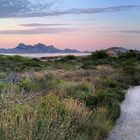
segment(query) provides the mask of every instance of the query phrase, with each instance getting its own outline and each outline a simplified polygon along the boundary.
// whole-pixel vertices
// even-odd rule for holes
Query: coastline
[[[56,58],[70,55],[79,56],[87,56],[91,54],[92,53],[0,53],[0,55],[12,56],[17,55],[24,57],[35,58],[44,58],[42,57],[47,58]]]

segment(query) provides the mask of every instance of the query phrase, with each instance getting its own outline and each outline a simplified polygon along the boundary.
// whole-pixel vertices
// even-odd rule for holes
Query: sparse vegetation
[[[119,56],[114,58],[108,55],[103,51],[98,51],[86,57],[78,57],[70,56],[64,57],[60,60],[52,61],[44,61],[16,56],[0,56],[0,112],[1,110],[0,119],[0,140],[101,140],[105,139],[115,123],[120,114],[120,104],[125,98],[127,88],[131,85],[136,85],[140,83],[140,53],[136,52],[128,52]],[[10,75],[12,72],[13,76]]]

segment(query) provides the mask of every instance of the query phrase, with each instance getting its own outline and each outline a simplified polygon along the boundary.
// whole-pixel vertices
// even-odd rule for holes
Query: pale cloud
[[[52,16],[56,16],[74,14],[78,15],[81,14],[95,14],[99,13],[116,12],[132,10],[140,10],[140,5],[128,5],[112,7],[98,8],[89,8],[85,9],[79,8],[80,9],[76,8],[68,9],[64,10],[63,8],[58,8],[57,10],[54,5],[58,2],[55,0],[42,0],[39,2],[40,1],[30,0],[0,0],[0,18],[17,18],[34,17],[39,17]]]
[[[43,27],[48,26],[46,27],[51,26],[49,27],[54,26],[63,26],[72,25],[70,24],[57,24],[59,23],[55,24],[49,24],[35,23],[32,23],[28,24],[21,24],[18,26],[31,27]]]
[[[32,35],[37,34],[56,34],[68,32],[72,32],[77,30],[79,29],[71,28],[32,28],[34,29],[19,30],[0,30],[0,34],[6,35],[7,34],[17,34],[21,35],[24,34],[22,35],[27,34],[25,35],[30,34],[34,34]]]

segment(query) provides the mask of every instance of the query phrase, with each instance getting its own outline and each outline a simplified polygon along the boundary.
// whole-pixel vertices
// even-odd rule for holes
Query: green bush
[[[27,78],[26,78],[19,84],[20,88],[25,90],[25,92],[29,92],[37,90],[40,88],[40,85],[34,80]]]
[[[62,81],[59,85],[58,87],[59,91],[57,91],[57,95],[66,97],[81,98],[79,97],[85,94],[93,93],[94,92],[94,88],[92,84],[80,82],[76,83],[77,82],[72,82]]]
[[[98,91],[94,94],[84,95],[86,96],[81,96],[81,101],[83,101],[88,108],[93,109],[97,108],[98,107],[106,106],[106,109],[107,107],[109,111],[108,118],[111,118],[113,120],[117,119],[119,117],[120,113],[119,99],[120,100],[122,100],[123,97],[119,97],[121,96],[116,93],[109,93],[108,91],[104,91],[100,90]]]
[[[67,55],[69,56],[65,56],[61,58],[61,61],[65,61],[76,60],[78,58],[76,56],[72,55]]]
[[[102,51],[97,51],[92,53],[90,57],[91,57],[91,58],[96,60],[97,59],[104,59],[109,58],[109,56],[106,52],[101,50]]]

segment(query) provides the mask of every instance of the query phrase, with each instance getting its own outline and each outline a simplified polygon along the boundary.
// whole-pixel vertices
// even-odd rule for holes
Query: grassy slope
[[[112,58],[102,51],[93,53],[91,56],[85,57],[75,57],[71,56],[65,57],[58,61],[41,62],[35,59],[24,58],[17,56],[0,56],[0,66],[1,70],[0,77],[0,112],[1,110],[0,119],[0,140],[21,140],[25,139],[30,140],[69,140],[101,140],[106,138],[120,114],[120,103],[124,100],[126,91],[129,85],[135,85],[140,84],[140,53],[129,52],[121,55],[117,58]],[[10,83],[7,74],[16,73]]]

